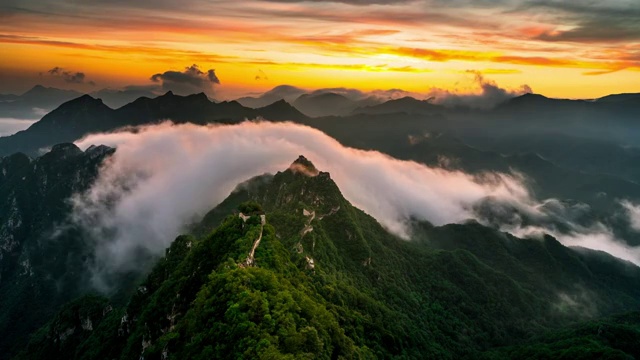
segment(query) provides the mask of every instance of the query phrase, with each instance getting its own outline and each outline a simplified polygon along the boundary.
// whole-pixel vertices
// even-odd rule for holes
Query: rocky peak
[[[19,152],[10,155],[6,157],[0,158],[0,164],[2,164],[4,168],[11,169],[18,169],[22,167],[26,166],[31,162],[31,158],[23,153]]]
[[[50,152],[51,156],[61,157],[65,157],[76,156],[82,154],[82,152],[75,144],[71,143],[64,143],[58,144],[53,146]]]
[[[103,105],[103,101],[100,99],[93,98],[93,97],[87,94],[85,94],[69,102],[70,104],[83,105]]]
[[[115,152],[115,149],[105,145],[91,145],[85,152],[85,154],[89,156],[92,160],[93,159]]]
[[[267,106],[256,109],[257,114],[267,119],[290,119],[288,120],[303,119],[307,117],[293,106],[285,100],[281,99]]]
[[[210,102],[209,97],[203,92],[199,92],[201,93],[192,94],[187,97],[196,101],[207,102],[207,103]]]
[[[46,88],[42,85],[38,84],[34,86],[29,90],[22,95],[33,94],[38,94],[44,92],[42,91],[46,91]]]
[[[74,119],[78,119],[84,116],[98,117],[102,115],[104,111],[110,111],[111,109],[105,105],[101,99],[96,99],[88,95],[83,95],[74,99],[64,103],[54,110],[47,114],[38,122],[33,125],[28,131],[36,131],[39,129],[43,129],[44,124],[60,126],[61,125],[75,123]]]
[[[158,111],[166,111],[171,108],[180,109],[188,109],[190,110],[203,108],[207,108],[211,103],[211,102],[205,93],[190,94],[185,96],[173,93],[172,91],[167,91],[164,95],[148,100],[147,105]],[[159,116],[163,116],[174,117],[168,114]]]
[[[289,170],[295,173],[301,173],[308,176],[313,177],[318,175],[321,173],[317,169],[312,162],[302,155],[301,155],[290,165]]]

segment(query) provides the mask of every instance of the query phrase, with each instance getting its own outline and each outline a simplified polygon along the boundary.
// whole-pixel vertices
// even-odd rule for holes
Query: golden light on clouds
[[[346,87],[365,89],[399,88],[419,92],[433,87],[452,88],[470,70],[480,71],[507,86],[529,85],[537,92],[556,97],[593,97],[609,93],[640,91],[640,22],[633,22],[633,16],[640,13],[640,5],[619,1],[596,5],[568,5],[556,2],[503,1],[479,6],[473,1],[446,2],[434,0],[394,1],[389,5],[360,1],[321,2],[309,1],[251,1],[241,2],[188,0],[179,4],[163,0],[152,2],[137,0],[105,3],[97,1],[77,2],[65,0],[53,5],[44,0],[35,0],[29,3],[7,0],[7,4],[0,5],[0,76],[10,80],[1,82],[0,91],[20,91],[40,82],[55,82],[41,74],[56,66],[83,72],[98,88],[150,84],[150,75],[170,70],[180,71],[194,63],[204,69],[215,68],[222,84],[216,88],[217,97],[226,98],[283,84],[290,84],[305,88]],[[88,89],[89,83],[72,85]]]

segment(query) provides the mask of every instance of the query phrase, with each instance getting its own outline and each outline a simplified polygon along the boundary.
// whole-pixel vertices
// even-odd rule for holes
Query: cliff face
[[[73,193],[85,190],[96,176],[100,163],[115,150],[105,147],[93,147],[84,152],[72,144],[55,145],[49,153],[34,160],[20,153],[0,159],[0,294],[0,306],[3,310],[0,319],[0,352],[9,353],[26,345],[27,335],[50,319],[59,306],[83,293],[82,283],[86,276],[84,262],[90,250],[76,231],[64,225],[71,210],[69,199]]]

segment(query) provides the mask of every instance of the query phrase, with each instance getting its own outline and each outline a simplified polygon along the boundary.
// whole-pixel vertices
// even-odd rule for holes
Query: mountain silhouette
[[[245,120],[261,117],[276,121],[281,120],[303,121],[307,117],[285,102],[278,102],[262,108],[255,109],[247,108],[234,101],[217,103],[210,101],[204,93],[182,96],[168,92],[163,95],[155,98],[142,97],[118,109],[113,109],[104,104],[101,100],[85,95],[65,103],[46,115],[27,129],[7,137],[0,138],[0,156],[20,151],[32,155],[36,154],[42,149],[50,147],[58,143],[75,141],[88,134],[109,131],[122,127],[143,125],[157,123],[169,119],[176,123],[208,124],[213,123],[237,123]]]

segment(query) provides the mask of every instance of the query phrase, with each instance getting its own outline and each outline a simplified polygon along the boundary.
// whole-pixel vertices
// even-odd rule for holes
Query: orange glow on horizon
[[[35,12],[17,11],[0,26],[0,77],[21,76],[24,81],[7,81],[0,85],[0,92],[27,88],[39,82],[55,82],[45,74],[51,68],[60,67],[84,73],[99,88],[150,84],[151,75],[171,70],[179,71],[194,63],[204,69],[215,68],[222,85],[216,86],[217,97],[226,98],[262,91],[281,84],[288,84],[309,89],[328,87],[347,87],[365,90],[398,88],[413,92],[425,92],[434,87],[456,92],[459,83],[469,77],[468,70],[481,72],[505,88],[516,88],[527,83],[536,92],[552,97],[591,98],[613,93],[640,91],[640,43],[632,41],[614,46],[596,41],[576,43],[556,41],[571,26],[534,22],[521,15],[503,15],[505,24],[518,23],[511,33],[495,29],[491,23],[458,21],[447,12],[440,18],[424,13],[433,24],[428,26],[410,7],[377,5],[357,7],[365,10],[361,16],[352,16],[353,5],[314,3],[269,3],[251,0],[252,9],[228,3],[216,8],[220,14],[188,10],[142,8],[123,13],[121,7],[106,7],[103,15],[88,5],[77,7],[85,16],[60,15],[45,17]],[[90,91],[90,84],[56,84]],[[551,40],[540,39],[551,36]]]

